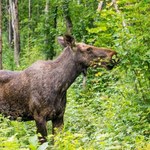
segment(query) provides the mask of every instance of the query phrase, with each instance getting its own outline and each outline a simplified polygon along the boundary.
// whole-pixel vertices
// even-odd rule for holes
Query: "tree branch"
[[[97,11],[100,12],[102,9],[103,5],[103,1],[100,1],[98,5]]]
[[[73,25],[72,22],[70,15],[69,8],[69,1],[65,1],[63,4],[63,9],[64,17],[66,21],[66,23],[67,33],[71,34],[72,32]]]
[[[120,14],[121,14],[120,9],[119,11],[118,4],[117,5],[116,0],[112,0],[112,2],[117,13]],[[123,27],[126,27],[126,24],[123,18],[123,15],[122,18],[122,23]]]

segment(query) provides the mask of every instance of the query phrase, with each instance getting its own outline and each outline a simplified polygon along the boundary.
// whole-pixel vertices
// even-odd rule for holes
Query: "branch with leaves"
[[[115,9],[118,14],[121,14],[120,9],[119,11],[118,5],[116,1],[117,0],[112,0],[112,3]],[[124,19],[122,15],[122,23],[123,27],[126,27],[126,24]]]

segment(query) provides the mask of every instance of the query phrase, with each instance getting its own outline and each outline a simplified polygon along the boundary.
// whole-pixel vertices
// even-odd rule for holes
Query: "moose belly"
[[[24,107],[26,106],[22,103],[16,103],[18,102],[11,100],[13,101],[7,101],[3,100],[2,102],[0,99],[0,113],[4,115],[6,117],[7,117],[12,120],[17,120],[17,119],[25,121],[31,120],[33,119],[30,113],[29,112],[28,107]]]
[[[19,85],[13,84],[12,85],[9,81],[9,84],[4,84],[2,88],[0,88],[0,113],[4,114],[3,115],[8,117],[13,120],[17,119],[18,117],[23,119],[20,120],[31,120],[32,117],[31,116],[29,110],[28,102],[29,96],[28,97],[29,93],[28,88],[27,88],[20,83]]]

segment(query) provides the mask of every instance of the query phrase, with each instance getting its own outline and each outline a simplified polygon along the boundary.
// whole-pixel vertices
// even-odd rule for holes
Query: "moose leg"
[[[65,91],[62,97],[63,98],[59,100],[61,100],[61,107],[62,109],[59,115],[58,113],[57,116],[52,119],[52,134],[55,135],[62,130],[64,123],[64,115],[66,104],[66,93]],[[53,141],[54,143],[54,138]]]
[[[56,115],[56,117],[52,119],[52,134],[54,135],[55,134],[57,130],[61,130],[63,128],[64,120],[64,115],[66,104],[66,92],[64,92],[64,93],[61,100],[61,104],[62,110],[60,114],[59,113],[57,117]],[[55,129],[56,127],[56,131]]]
[[[36,121],[37,130],[38,131],[36,132],[41,134],[41,137],[39,137],[39,141],[41,144],[45,142],[46,142],[47,133],[46,124],[46,120],[41,120],[43,121]]]
[[[58,133],[62,130],[64,122],[63,124],[63,116],[60,118],[61,117],[53,119],[52,122],[52,133],[54,136],[58,134],[56,133]],[[52,143],[53,145],[54,143],[54,138],[53,136]]]
[[[58,132],[61,131],[63,127],[64,122],[63,121],[63,116],[61,117],[59,117],[52,120],[52,134],[55,135],[57,131]]]
[[[39,137],[39,141],[41,144],[45,142],[46,142],[47,132],[46,124],[46,120],[44,116],[37,115],[37,113],[35,113],[36,115],[34,117],[36,123],[37,129],[37,133],[40,133],[41,135],[41,137]]]

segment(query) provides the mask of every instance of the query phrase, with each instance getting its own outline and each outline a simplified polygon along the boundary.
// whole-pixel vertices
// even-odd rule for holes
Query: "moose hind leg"
[[[58,132],[62,130],[64,124],[63,117],[62,115],[62,117],[58,117],[52,120],[52,134],[55,135],[57,131],[58,131]]]

